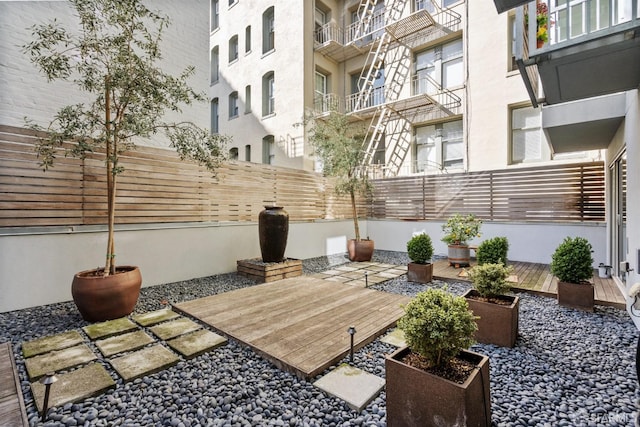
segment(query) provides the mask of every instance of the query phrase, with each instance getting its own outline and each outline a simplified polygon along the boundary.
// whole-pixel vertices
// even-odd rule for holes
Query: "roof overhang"
[[[500,13],[501,13],[514,8],[525,4],[529,2],[531,0],[494,0],[494,3],[499,14]]]
[[[542,107],[542,127],[554,153],[563,153],[579,151],[584,151],[607,148],[625,117],[626,107],[626,92],[552,105],[546,105]]]

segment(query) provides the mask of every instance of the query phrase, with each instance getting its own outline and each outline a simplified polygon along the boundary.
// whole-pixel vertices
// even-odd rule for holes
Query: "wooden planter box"
[[[491,412],[489,370],[489,357],[469,351],[462,351],[459,357],[474,363],[478,366],[463,385],[453,382],[405,364],[399,361],[411,351],[405,347],[388,356],[385,362],[386,370],[386,399],[387,423],[388,427],[401,426],[432,426],[437,425],[450,426],[491,426]],[[434,420],[439,420],[436,425]]]
[[[500,299],[511,302],[508,306],[479,300],[473,297],[479,297],[479,293],[475,289],[471,289],[464,294],[470,309],[475,316],[481,317],[476,320],[478,327],[474,338],[479,342],[493,344],[504,347],[514,347],[517,339],[519,318],[519,297],[515,296],[500,296]]]
[[[302,275],[302,261],[295,259],[286,259],[285,261],[277,263],[265,263],[259,258],[254,259],[237,260],[237,273],[242,276],[258,281],[260,283],[264,283]]]
[[[414,263],[409,263],[407,266],[407,280],[412,282],[423,283],[428,283],[432,281],[433,273],[433,263],[422,264]]]
[[[579,284],[567,282],[558,281],[558,287],[557,298],[558,304],[563,306],[582,310],[592,312],[594,311],[594,286],[590,283],[583,283]]]

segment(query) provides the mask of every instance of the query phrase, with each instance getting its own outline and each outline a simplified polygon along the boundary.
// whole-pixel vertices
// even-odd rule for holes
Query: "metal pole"
[[[354,326],[350,326],[348,330],[348,332],[350,335],[350,362],[353,363],[354,349],[354,336],[356,332],[356,330]]]
[[[45,391],[41,421],[44,422],[46,421],[47,414],[50,395],[50,389],[53,383],[54,383],[58,380],[53,372],[50,372],[45,374],[45,375],[40,381],[45,387]]]

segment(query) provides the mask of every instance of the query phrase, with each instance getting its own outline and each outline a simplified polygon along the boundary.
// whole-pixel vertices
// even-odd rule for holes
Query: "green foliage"
[[[562,243],[557,248],[552,256],[551,271],[560,281],[574,283],[581,283],[587,281],[593,277],[593,261],[592,254],[593,250],[591,245],[585,238],[579,237],[572,238],[567,236]]]
[[[509,283],[506,280],[512,272],[512,268],[506,267],[501,263],[486,263],[481,265],[478,265],[468,271],[468,276],[472,283],[474,288],[483,296],[488,298],[502,295],[509,291],[511,287]]]
[[[460,214],[455,214],[449,218],[442,228],[446,235],[442,239],[442,241],[450,245],[466,245],[469,240],[475,237],[481,237],[480,228],[482,224],[482,221],[472,214],[464,216]]]
[[[478,247],[477,252],[477,261],[479,265],[490,263],[496,264],[497,263],[507,264],[507,256],[509,245],[508,241],[506,237],[496,237],[483,241]]]
[[[425,357],[432,366],[442,366],[447,364],[463,349],[470,347],[474,342],[474,333],[477,329],[476,318],[468,309],[468,305],[464,297],[455,296],[442,289],[429,289],[418,294],[404,307],[405,315],[398,321],[398,325],[404,333],[406,341],[411,350]]]
[[[426,264],[431,260],[433,253],[433,247],[431,239],[429,235],[425,233],[420,233],[413,236],[407,243],[407,250],[409,258],[415,263],[422,264]]]
[[[373,190],[364,166],[365,152],[364,142],[366,130],[360,123],[349,123],[348,117],[343,114],[332,112],[326,117],[319,119],[305,118],[304,125],[310,124],[308,131],[309,141],[313,148],[316,159],[321,162],[324,175],[335,178],[335,190],[338,195],[350,194],[355,228],[356,240],[360,240],[359,228],[357,219],[358,215],[355,200],[356,193],[367,197]]]

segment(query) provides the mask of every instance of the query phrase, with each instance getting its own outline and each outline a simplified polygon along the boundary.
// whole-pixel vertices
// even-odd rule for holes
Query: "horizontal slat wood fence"
[[[285,207],[293,221],[351,218],[349,198],[336,196],[332,189],[332,181],[312,172],[246,162],[228,162],[218,169],[216,177],[194,163],[181,161],[174,151],[140,146],[135,152],[126,153],[120,161],[126,170],[118,179],[117,222],[124,224],[195,222],[238,222],[255,221],[263,206],[274,202]],[[604,174],[602,161],[589,163],[455,174],[402,177],[374,181],[374,194],[370,200],[359,199],[360,216],[395,219],[443,219],[454,213],[474,213],[486,220],[515,221],[605,221]],[[44,173],[39,166],[34,149],[36,136],[31,130],[0,125],[0,227],[96,225],[106,223],[106,199],[104,155],[96,152],[83,160],[65,156],[62,148],[52,168]]]
[[[604,167],[601,161],[580,164],[560,165],[454,174],[415,176],[384,179],[374,181],[375,188],[370,216],[377,218],[414,219],[444,219],[455,213],[473,213],[486,220],[505,221],[567,221],[594,222],[605,221],[605,190]]]
[[[135,152],[124,153],[120,163],[126,170],[117,180],[117,223],[126,224],[192,222],[256,221],[264,205],[276,203],[285,207],[293,221],[351,218],[350,200],[346,197],[338,197],[333,193],[331,181],[316,173],[245,162],[228,162],[218,169],[216,177],[204,168],[190,162],[181,161],[174,151],[147,147],[138,147]],[[37,136],[31,130],[0,125],[0,227],[93,225],[106,223],[106,181],[103,152],[92,154],[83,160],[64,156],[64,149],[60,149],[53,167],[45,172],[39,167],[34,148]],[[367,200],[361,199],[358,204],[362,216],[367,216]]]

